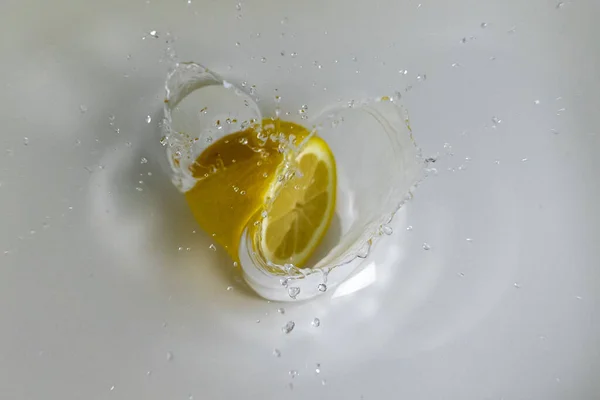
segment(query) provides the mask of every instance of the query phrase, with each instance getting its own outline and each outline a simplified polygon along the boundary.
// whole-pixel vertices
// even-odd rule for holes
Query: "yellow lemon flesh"
[[[336,169],[334,157],[326,142],[321,138],[314,136],[309,139],[296,158],[296,169],[294,177],[285,183],[280,189],[261,225],[260,244],[263,254],[267,260],[279,265],[292,264],[298,268],[302,268],[323,238],[331,222],[335,210],[336,192]],[[276,191],[277,182],[271,187],[271,191]]]
[[[254,247],[260,246],[268,261],[278,264],[292,263],[298,267],[302,266],[315,249],[329,226],[335,205],[335,194],[336,180],[334,159],[326,143],[318,137],[310,137],[296,157],[298,175],[282,184],[276,177],[283,162],[282,143],[299,144],[310,133],[303,127],[292,122],[264,120],[262,130],[251,128],[223,137],[205,149],[190,168],[191,173],[197,180],[195,186],[185,194],[187,202],[200,226],[218,243],[226,249],[234,261],[239,261],[238,249],[243,231],[253,217],[263,210],[270,210],[263,221],[257,243],[253,243]],[[268,209],[271,198],[277,191],[277,197]]]

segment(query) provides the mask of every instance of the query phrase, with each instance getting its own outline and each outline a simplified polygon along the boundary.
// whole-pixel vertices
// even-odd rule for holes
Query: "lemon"
[[[307,142],[296,157],[296,172],[293,178],[285,182],[282,188],[277,187],[278,182],[273,183],[268,193],[277,193],[260,228],[260,244],[263,254],[267,260],[279,265],[292,264],[299,268],[303,267],[321,241],[330,225],[335,210],[336,192],[336,167],[334,157],[326,142],[317,136],[313,136]]]
[[[196,220],[206,233],[217,243],[224,247],[234,261],[239,261],[238,248],[243,231],[251,218],[264,208],[268,193],[276,180],[278,170],[284,158],[280,149],[281,141],[299,143],[310,133],[305,128],[292,122],[280,121],[274,122],[266,118],[262,123],[261,129],[254,127],[228,135],[214,142],[203,151],[191,166],[190,171],[197,181],[194,187],[185,193],[186,200]]]

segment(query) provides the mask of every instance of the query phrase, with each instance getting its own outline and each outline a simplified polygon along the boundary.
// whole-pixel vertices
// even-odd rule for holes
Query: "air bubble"
[[[512,285],[517,289],[521,288],[520,284],[517,282],[516,282]]]
[[[273,351],[273,355],[278,358],[281,357],[281,351],[277,349],[274,349]]]
[[[209,247],[209,249],[213,250],[214,251],[218,250],[217,249],[215,245],[213,244],[212,243]]]
[[[502,123],[502,120],[495,116],[493,116],[491,120],[494,125],[498,125],[498,124]]]
[[[146,120],[147,124],[150,124],[152,120],[151,116],[149,115],[147,115]]]
[[[311,323],[312,326],[315,327],[319,327],[320,325],[320,319],[318,318],[314,318],[312,322]]]
[[[289,373],[290,377],[293,379],[299,375],[299,372],[295,370],[290,370]]]
[[[144,157],[143,156],[140,160],[141,165],[142,164],[144,164],[148,163],[148,160]]]
[[[170,351],[168,351],[166,355],[166,359],[169,361],[173,360],[173,356],[174,357],[172,352]]]
[[[486,22],[482,22],[480,25],[481,28],[485,29],[488,25]]]
[[[422,248],[427,251],[428,250],[432,249],[431,248],[431,246],[427,243],[423,243]]]
[[[28,145],[30,141],[28,137],[24,137],[23,139],[23,143],[26,147]]]
[[[294,329],[295,325],[294,321],[288,321],[281,329],[283,333],[288,334]]]
[[[278,313],[283,315],[284,313],[285,315],[285,309],[283,308],[278,308],[277,311]]]
[[[382,228],[381,227],[383,233],[387,235],[391,235],[393,232],[393,228],[388,225],[383,225]]]
[[[327,285],[323,283],[322,283],[317,286],[319,287],[317,287],[320,292],[325,292],[327,289]]]
[[[321,370],[320,368],[320,364],[318,362],[316,365],[315,372],[316,374],[320,374]]]
[[[293,52],[289,55],[293,58],[295,58],[297,55],[297,53],[295,52]]]
[[[261,61],[262,63],[266,63],[267,61],[266,57],[261,57]]]
[[[83,114],[87,112],[88,111],[88,107],[86,105],[82,104],[79,107],[81,113]]]

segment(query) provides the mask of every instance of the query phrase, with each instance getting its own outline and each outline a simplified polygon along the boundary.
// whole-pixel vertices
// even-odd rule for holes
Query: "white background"
[[[5,0],[0,4],[0,346],[0,398],[5,399],[197,399],[600,399],[600,269],[600,186],[598,109],[600,84],[597,17],[600,7],[594,0],[421,1],[263,0],[236,1],[178,0],[85,1]],[[381,242],[370,261],[372,284],[351,294],[337,291],[310,303],[285,305],[285,316],[277,312],[279,305],[258,299],[241,283],[222,249],[209,250],[210,240],[199,232],[183,199],[164,174],[158,126],[169,57],[164,54],[170,36],[179,59],[199,61],[234,82],[255,85],[263,115],[272,114],[275,88],[294,121],[304,103],[312,115],[339,98],[350,100],[402,92],[416,139],[426,157],[438,156],[435,169],[394,223],[395,233]],[[292,319],[297,327],[287,336],[279,328]],[[314,317],[321,318],[321,327],[310,326]]]

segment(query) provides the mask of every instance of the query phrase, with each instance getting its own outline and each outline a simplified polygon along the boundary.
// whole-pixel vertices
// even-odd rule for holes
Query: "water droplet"
[[[298,287],[289,287],[288,290],[288,294],[290,298],[295,299],[297,299],[296,298],[300,292],[300,288]]]
[[[323,283],[322,283],[317,286],[319,287],[317,287],[320,292],[325,292],[327,289],[327,285]]]
[[[522,158],[521,161],[523,162],[527,162],[528,160],[528,158]]]
[[[388,225],[383,225],[382,228],[382,232],[387,235],[391,235],[393,232],[393,228]]]
[[[297,55],[297,53],[295,52],[293,52],[289,55],[293,58],[295,58]]]
[[[213,250],[214,251],[218,250],[217,249],[215,245],[213,244],[212,243],[209,247],[209,249]]]
[[[283,315],[284,313],[285,315],[285,309],[283,308],[278,308],[277,311],[278,313]]]
[[[462,66],[458,63],[452,63],[451,66],[455,68],[458,67]]]
[[[288,321],[281,329],[283,333],[288,334],[294,329],[295,325],[294,321]]]
[[[265,57],[261,57],[261,61],[262,63],[266,63],[267,59]]]
[[[261,322],[260,319],[258,319],[254,322],[259,323]]]
[[[277,349],[274,349],[273,351],[273,355],[278,358],[281,357],[281,351]]]
[[[169,351],[168,351],[166,355],[166,359],[169,361],[171,361],[173,358],[173,353]]]
[[[536,100],[538,99],[534,100],[534,104],[537,105],[541,104],[540,103],[540,100]]]
[[[464,277],[466,275],[462,272],[461,272],[457,274],[461,277]]]
[[[324,386],[326,385],[327,381],[324,379],[321,380],[321,385]]]
[[[144,157],[143,156],[140,160],[141,165],[142,164],[145,164],[149,161]]]
[[[87,112],[88,111],[88,107],[86,105],[82,104],[79,107],[81,113],[83,114]]]
[[[319,327],[320,325],[320,319],[318,318],[314,318],[312,322],[311,323],[312,326],[315,327]]]
[[[466,240],[469,244],[470,243],[474,240],[471,238],[466,238]]]
[[[481,28],[485,29],[488,25],[486,22],[482,22],[480,25]]]
[[[242,7],[242,4],[241,3],[237,3],[235,7],[237,11],[241,11]]]
[[[430,250],[431,248],[431,246],[427,243],[423,243],[422,249],[423,248],[425,250]]]
[[[24,145],[27,146],[29,143],[29,139],[28,137],[24,137],[23,140]]]
[[[31,234],[29,235],[33,235],[37,232],[36,231],[32,229],[32,231],[31,229],[29,233]]]
[[[229,286],[225,289],[228,291],[229,291],[233,290],[233,286]]]
[[[194,400],[194,396],[190,394],[188,397],[188,400]]]
[[[112,391],[114,391],[115,387],[116,386],[112,385],[109,390]]]
[[[444,143],[443,148],[445,149],[445,153],[450,156],[452,156],[454,155],[452,150],[452,146],[448,143]]]
[[[299,372],[295,370],[291,370],[290,369],[289,374],[292,379],[296,378],[299,374]]]
[[[407,226],[406,230],[408,231],[412,231],[413,230],[413,226],[412,225],[408,225],[410,226]]]
[[[502,120],[495,116],[493,116],[491,120],[494,125],[498,125],[498,124],[502,123]]]
[[[517,282],[516,282],[512,285],[516,288],[519,289],[521,287],[519,283]]]
[[[150,124],[152,120],[151,116],[149,115],[147,115],[146,120],[147,123]]]
[[[320,364],[318,363],[317,362],[315,372],[316,374],[320,374],[321,370],[320,368]]]
[[[158,38],[158,35],[156,30],[153,30],[149,32],[150,36],[155,37],[153,38]]]
[[[140,187],[136,187],[135,189],[140,192],[144,191],[142,190],[144,189]]]
[[[556,9],[559,9],[563,7],[564,6],[564,2],[560,1],[562,2],[558,2],[556,6]]]
[[[582,300],[584,298],[581,296],[576,296],[574,297],[578,300]]]
[[[146,376],[151,376],[152,375],[152,371],[150,370],[146,372]]]

